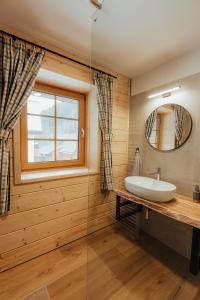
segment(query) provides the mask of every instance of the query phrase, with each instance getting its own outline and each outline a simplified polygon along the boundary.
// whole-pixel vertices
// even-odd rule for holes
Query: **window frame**
[[[85,135],[86,116],[86,95],[76,92],[74,92],[60,88],[47,85],[40,83],[36,83],[33,90],[38,92],[42,92],[55,95],[67,97],[79,101],[79,139],[78,137],[79,143],[79,159],[75,160],[68,160],[44,162],[28,162],[28,141],[27,118],[27,104],[23,109],[20,120],[20,137],[21,149],[20,153],[21,159],[21,171],[42,170],[56,168],[62,168],[83,167],[85,164],[85,149],[86,139]],[[81,135],[80,130],[83,129],[85,134],[82,136]],[[53,140],[56,141],[56,138]]]

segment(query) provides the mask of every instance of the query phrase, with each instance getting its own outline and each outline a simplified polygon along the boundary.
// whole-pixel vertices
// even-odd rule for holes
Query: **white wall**
[[[129,171],[131,171],[133,164],[133,159],[136,146],[140,147],[142,166],[141,175],[147,176],[158,167],[161,167],[162,175],[162,179],[174,183],[177,187],[178,193],[192,197],[192,185],[195,183],[200,183],[200,173],[199,169],[200,161],[200,154],[199,150],[200,138],[200,73],[175,82],[174,80],[173,85],[181,84],[182,88],[178,91],[174,92],[170,97],[165,98],[160,97],[152,99],[148,99],[148,95],[156,90],[146,93],[142,93],[131,98],[130,115],[129,153]],[[171,152],[165,153],[154,150],[149,145],[145,137],[145,123],[150,113],[159,106],[168,103],[174,103],[184,106],[190,113],[193,120],[193,128],[192,133],[189,139],[181,148]],[[191,235],[191,227],[180,223],[159,215],[155,213],[151,213],[148,221],[141,219],[142,228],[150,234],[159,239],[164,243],[173,248],[178,252],[187,257],[190,255]],[[168,86],[163,86],[162,89],[168,88]]]
[[[155,69],[138,77],[132,79],[131,90],[131,94],[132,96],[158,87],[162,85],[168,84],[173,82],[174,80],[178,80],[186,77],[200,72],[200,49],[195,51],[174,60],[168,63],[166,63]]]

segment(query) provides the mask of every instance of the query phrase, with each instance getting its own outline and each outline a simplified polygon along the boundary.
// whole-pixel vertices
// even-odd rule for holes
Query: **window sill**
[[[97,174],[97,171],[88,169],[89,168],[84,167],[83,168],[63,169],[39,171],[23,172],[21,174],[21,184],[26,183],[41,181],[55,180],[60,179],[71,177],[85,176],[93,174]]]

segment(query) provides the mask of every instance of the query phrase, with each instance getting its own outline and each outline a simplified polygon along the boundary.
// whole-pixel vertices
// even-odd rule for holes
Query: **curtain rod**
[[[73,62],[78,64],[87,68],[89,68],[95,71],[97,71],[110,76],[115,79],[117,79],[117,77],[113,75],[91,66],[74,59],[57,52],[47,48],[34,43],[22,38],[10,33],[6,32],[2,30],[0,30],[0,32],[9,36],[13,38],[13,39],[17,39],[21,41],[37,47],[52,54],[56,55]]]

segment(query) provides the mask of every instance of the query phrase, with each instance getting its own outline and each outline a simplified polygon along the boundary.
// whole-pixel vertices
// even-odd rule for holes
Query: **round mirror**
[[[192,129],[192,119],[189,113],[186,109],[179,105],[175,104],[166,104],[159,107],[151,113],[146,122],[145,129],[145,133],[147,140],[152,147],[158,150],[163,151],[169,151],[174,150],[182,146],[188,139],[191,133]]]

